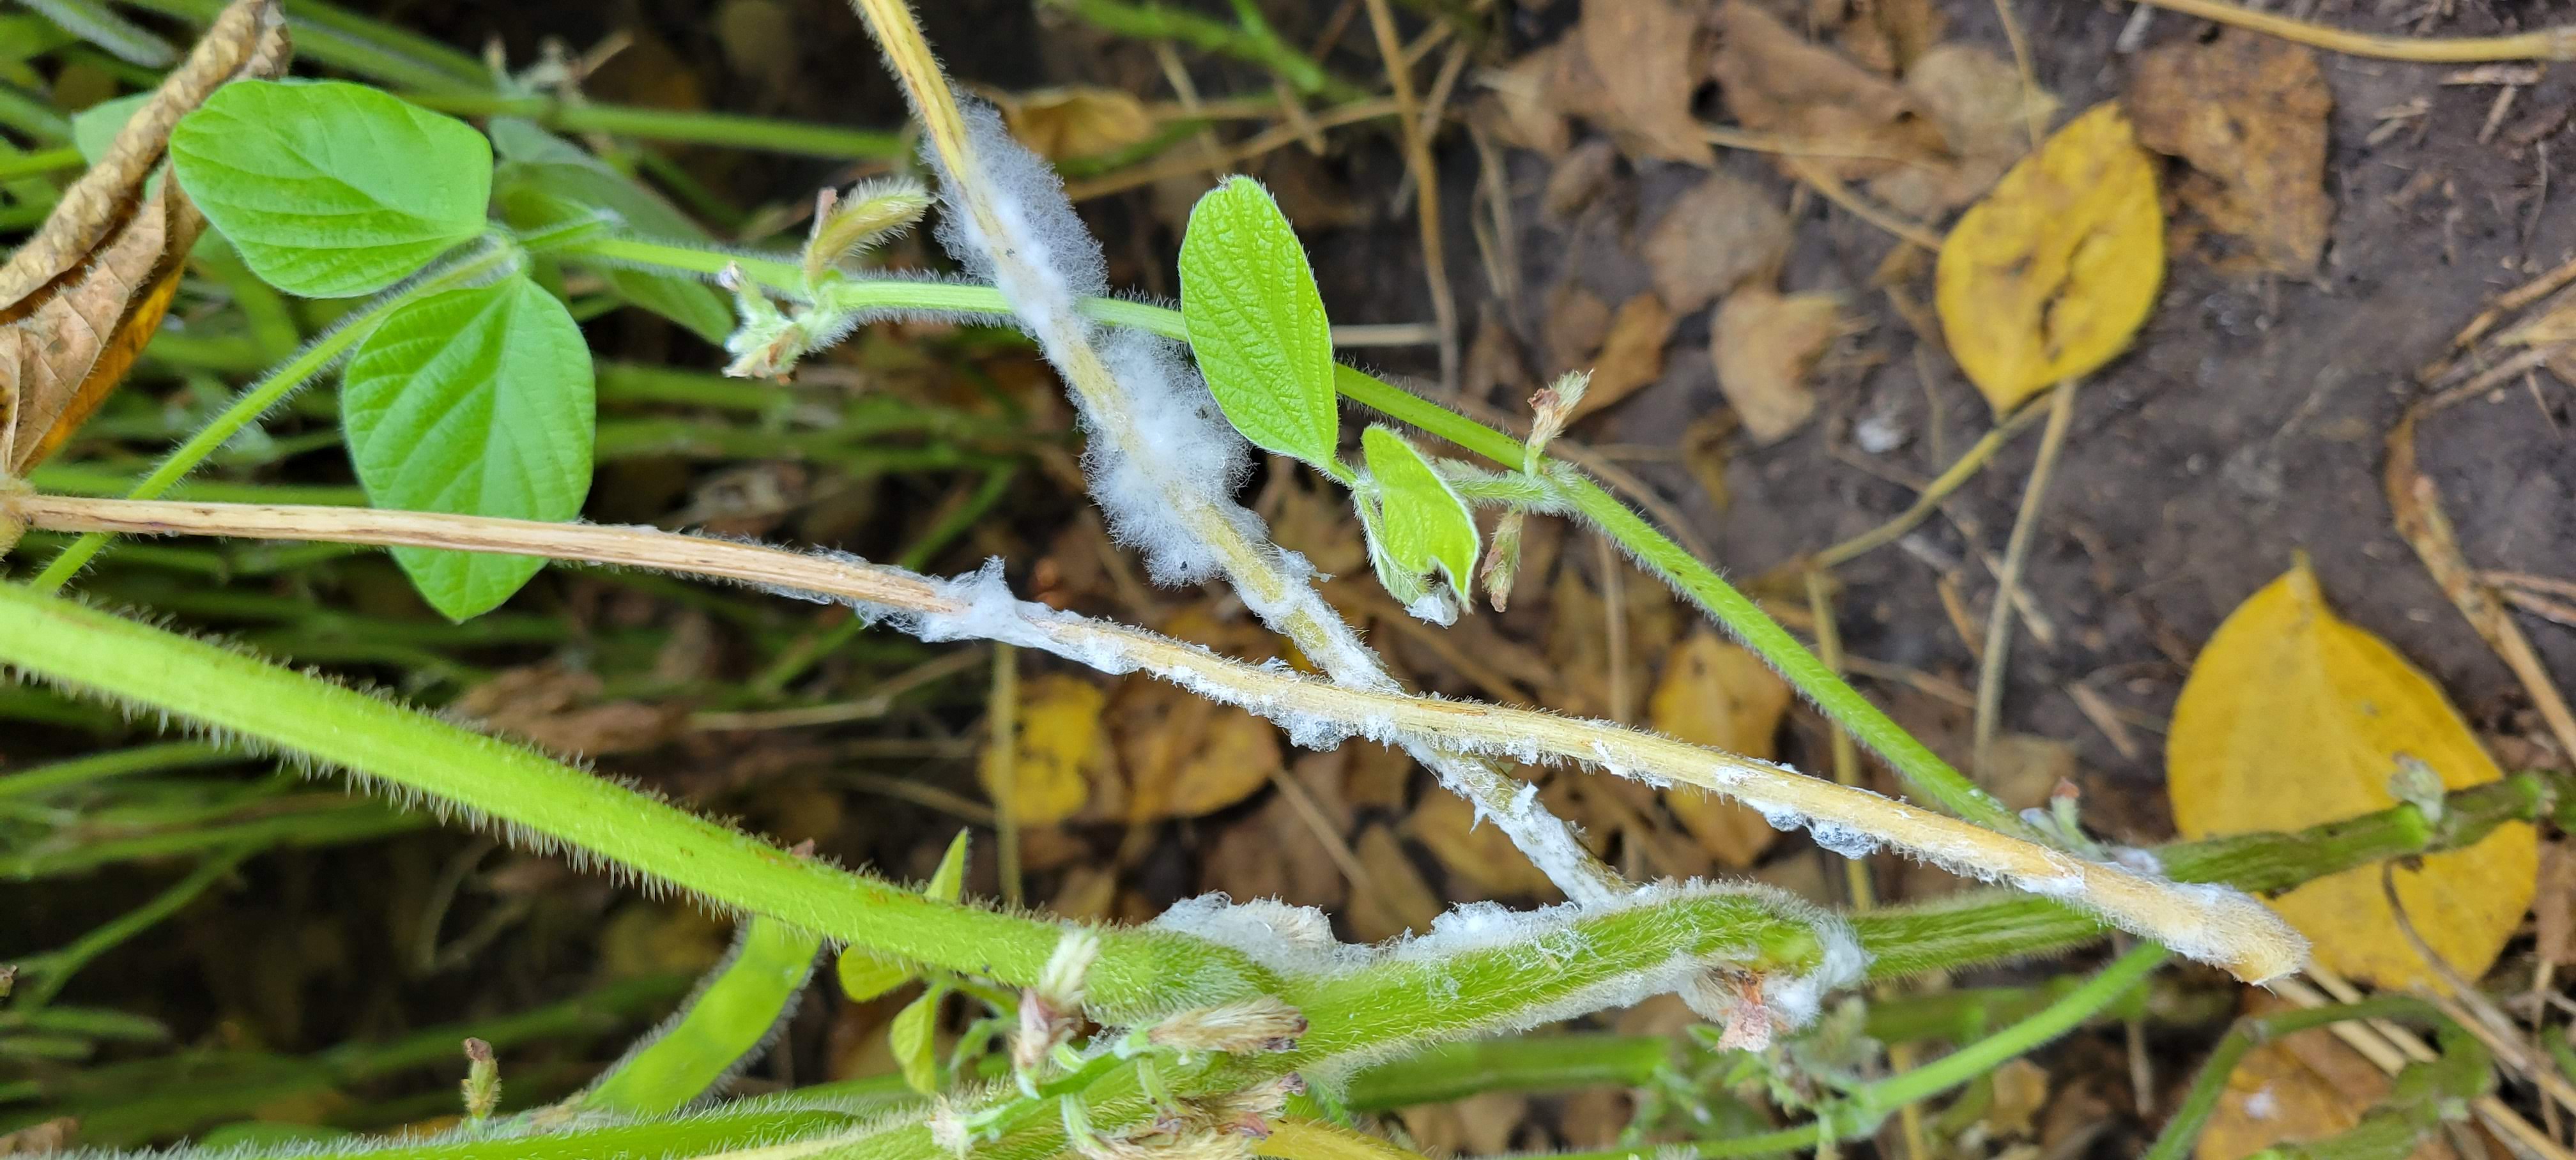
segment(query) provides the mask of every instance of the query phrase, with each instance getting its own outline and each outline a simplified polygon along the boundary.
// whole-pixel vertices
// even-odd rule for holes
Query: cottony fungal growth
[[[177,735],[145,761],[0,776],[0,828],[56,810],[42,794],[181,762],[257,756],[730,920],[735,941],[697,985],[648,995],[660,1020],[595,1076],[513,1066],[532,1025],[573,1035],[576,1018],[442,1028],[436,1059],[459,1068],[453,1122],[402,1138],[244,1130],[168,1153],[193,1159],[580,1156],[1208,1160],[1404,1156],[1369,1113],[1469,1094],[1615,1083],[1685,1110],[1688,1156],[1829,1150],[2133,1000],[2170,953],[2264,984],[2303,968],[2307,942],[2252,895],[2352,867],[2461,846],[2561,807],[2542,777],[2459,791],[2418,783],[2405,805],[2313,834],[2114,852],[2086,837],[2073,804],[2021,819],[1886,718],[1749,599],[1561,458],[1589,381],[1573,372],[1533,398],[1532,435],[1519,441],[1341,363],[1309,258],[1271,191],[1243,176],[1214,179],[1188,216],[1176,309],[1124,297],[1059,175],[991,105],[958,96],[903,0],[853,0],[919,120],[919,181],[893,141],[873,149],[898,174],[820,191],[781,251],[733,249],[632,173],[654,163],[575,144],[629,123],[573,95],[583,68],[558,58],[516,77],[319,6],[307,18],[320,62],[397,86],[275,79],[239,39],[288,27],[278,0],[233,0],[137,124],[115,134],[118,196],[69,198],[0,282],[109,303],[104,330],[151,338],[188,255],[144,263],[127,298],[83,281],[141,229],[213,232],[232,303],[287,325],[279,361],[119,499],[33,477],[0,479],[0,553],[55,552],[34,578],[0,584],[0,664],[70,721],[123,714]],[[411,635],[632,653],[606,616],[575,633],[496,612],[551,561],[652,585],[711,579],[825,607],[791,641],[766,618],[724,622],[745,641],[663,643],[638,670],[675,684],[695,652],[737,645],[770,658],[753,695],[708,694],[664,735],[885,717],[913,686],[898,679],[856,707],[775,697],[863,632],[924,667],[992,674],[981,768],[993,805],[905,782],[902,793],[969,819],[925,883],[844,867],[434,711],[348,685],[260,655],[274,636],[218,644],[69,595],[116,542],[149,534],[385,549],[438,622]],[[1401,937],[1355,944],[1322,911],[1267,898],[1187,897],[1155,913],[1121,895],[1077,920],[1021,907],[1019,778],[1065,773],[1027,756],[1023,681],[1084,671],[1165,683],[1144,688],[1317,752],[1376,742],[1420,761],[1477,832],[1492,825],[1567,901],[1518,911],[1490,901],[1421,910]],[[1533,521],[1574,520],[1668,582],[1899,776],[1906,799],[1626,724],[1411,690],[1243,496],[1260,454],[1326,494],[1396,625],[1434,640],[1508,605]],[[1204,584],[1281,646],[1266,664],[1020,594],[1034,563],[952,548],[1021,466],[969,433],[911,459],[807,435],[963,429],[973,417],[860,398],[821,420],[785,384],[819,354],[888,318],[1007,323],[1062,379],[1082,442],[1078,468],[1105,530],[1163,596]],[[584,522],[596,461],[694,454],[706,432],[599,417],[618,396],[758,416],[749,456],[840,457],[871,478],[935,460],[990,470],[924,546],[882,558],[673,529],[689,522],[780,538],[766,495],[707,492],[661,527]],[[1870,907],[1865,873],[1843,912],[1749,881],[1634,881],[1553,809],[1545,776],[1720,794],[1843,861],[1898,854],[1989,887],[1931,904]],[[358,486],[274,503],[166,495],[215,456],[270,454],[262,416],[336,370],[335,422]],[[2140,942],[2083,981],[2011,994],[1918,1034],[1957,1050],[1892,1072],[1871,1035],[1903,1036],[1909,999],[1877,984],[2102,944],[2117,930]],[[822,987],[871,1010],[893,1060],[884,1076],[736,1092]],[[0,447],[51,447],[79,420],[65,394],[115,385],[116,342],[100,340],[75,370],[13,363],[0,402]],[[618,304],[653,311],[695,335],[732,380],[594,360],[582,322]],[[30,959],[0,1039],[113,1022],[48,1006],[72,970],[141,927]],[[1158,7],[1072,5],[1176,22],[1156,36],[1304,62],[1245,4],[1239,28]],[[1566,1032],[1563,1025],[1674,999],[1702,1025],[1674,1042]],[[66,30],[143,66],[153,34],[67,0],[39,6]],[[955,275],[865,273],[866,254],[925,220]],[[1719,1134],[1712,1106],[1758,1088],[1795,1120],[1767,1133]],[[138,913],[155,922],[236,868],[253,847],[208,843],[208,867]],[[996,837],[998,898],[970,893],[972,830]],[[306,345],[284,296],[352,302]],[[1331,834],[1337,870],[1368,891],[1371,868]],[[1296,774],[1279,775],[1281,796],[1330,830]],[[75,239],[88,265],[29,275]],[[261,1104],[313,1098],[299,1069]],[[35,878],[71,856],[37,849],[16,865]],[[420,824],[368,805],[368,835]],[[1280,92],[1322,93],[1341,83],[1318,70]],[[335,1052],[333,1083],[377,1074]],[[143,1146],[211,1123],[109,1139]],[[176,611],[215,607],[162,587]],[[226,555],[206,575],[266,564]],[[480,109],[481,128],[429,107]]]

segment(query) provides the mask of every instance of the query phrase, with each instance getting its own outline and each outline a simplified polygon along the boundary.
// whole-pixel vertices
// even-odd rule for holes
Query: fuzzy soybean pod
[[[754,917],[743,926],[732,951],[707,977],[684,1009],[643,1039],[591,1087],[570,1102],[576,1110],[651,1118],[671,1114],[714,1092],[767,1047],[809,979],[822,942],[821,937],[772,918]]]

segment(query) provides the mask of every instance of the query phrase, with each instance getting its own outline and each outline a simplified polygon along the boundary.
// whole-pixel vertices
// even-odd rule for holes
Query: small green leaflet
[[[972,830],[961,828],[944,853],[941,862],[922,892],[924,896],[938,901],[954,903],[961,899]]]
[[[577,516],[590,485],[595,428],[594,379],[588,347],[563,303],[523,276],[491,285],[436,293],[399,309],[358,345],[344,374],[342,415],[352,461],[373,506],[561,522]],[[460,621],[487,611],[509,597],[543,565],[539,558],[398,547],[393,553],[424,597],[441,613]]]
[[[714,238],[662,197],[578,147],[520,118],[495,118],[489,126],[492,143],[502,162],[493,175],[502,215],[514,228],[531,229],[558,223],[584,211],[606,211],[616,216],[616,232],[656,240],[712,245]],[[721,293],[698,279],[620,267],[602,267],[598,271],[618,298],[675,321],[711,343],[720,343],[735,328],[732,307]]]
[[[770,1033],[790,1011],[810,978],[822,938],[770,917],[754,916],[739,930],[733,952],[708,976],[685,1009],[651,1033],[572,1103],[579,1110],[646,1118],[672,1114],[712,1092],[768,1040]]]
[[[1338,440],[1333,351],[1326,313],[1305,254],[1289,224],[1265,189],[1251,179],[1235,176],[1202,197],[1191,212],[1179,259],[1185,328],[1201,372],[1226,418],[1253,444],[1338,475],[1343,473],[1334,455]]]
[[[308,297],[345,297],[371,293],[413,273],[446,251],[483,232],[493,165],[489,143],[469,125],[365,86],[340,82],[243,81],[224,86],[174,128],[169,149],[181,186],[261,278],[282,290]]]
[[[1450,623],[1471,582],[1481,544],[1471,507],[1453,491],[1416,447],[1386,427],[1373,425],[1364,431],[1361,444],[1366,465],[1376,485],[1378,512],[1372,519],[1366,499],[1359,502],[1373,561],[1382,583],[1414,616],[1440,624]],[[1435,591],[1424,584],[1422,577],[1438,568],[1449,591]]]
[[[890,1029],[890,1044],[906,1084],[914,1091],[927,1095],[938,1091],[939,1073],[936,1042],[939,1009],[948,991],[945,985],[935,984],[895,1016]]]
[[[853,949],[843,952],[838,963],[838,975],[847,996],[854,1002],[863,1002],[886,994],[914,977],[909,967]],[[971,830],[961,829],[945,852],[941,862],[922,892],[926,898],[952,903],[960,901],[971,835]]]

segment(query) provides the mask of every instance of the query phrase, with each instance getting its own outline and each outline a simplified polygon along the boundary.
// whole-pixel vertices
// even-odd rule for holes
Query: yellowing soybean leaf
[[[2498,779],[2500,771],[2438,688],[2379,638],[2332,615],[2303,557],[2293,570],[2241,603],[2204,647],[2176,706],[2168,746],[2169,791],[2177,829],[2189,840],[2252,831],[2291,830],[2396,805],[2388,783],[2405,758],[2423,762],[2452,790]],[[2475,979],[2490,966],[2532,902],[2537,876],[2536,836],[2529,824],[2509,823],[2469,849],[2425,856],[2421,868],[2396,871],[2397,894],[2422,939],[2463,975]],[[2312,881],[2272,900],[2271,905],[2314,942],[2318,960],[2342,973],[2389,987],[2438,982],[2397,927],[2375,864]]]
[[[1004,121],[1011,134],[1041,156],[1056,161],[1101,155],[1141,143],[1153,135],[1157,127],[1151,114],[1135,96],[1119,90],[1095,86],[1041,90],[1003,100]]]
[[[846,996],[853,1002],[862,1003],[882,996],[912,979],[910,968],[856,949],[842,951],[837,962],[837,975]]]
[[[1936,268],[1936,305],[1946,339],[1962,368],[1999,414],[2052,384],[2095,370],[2125,348],[2148,316],[2162,280],[2165,228],[2152,158],[2136,142],[2130,123],[2115,103],[2104,103],[2075,118],[2009,171],[1986,197],[1963,214],[1941,247]]]
[[[1098,687],[1071,675],[1053,674],[1027,683],[1018,712],[1018,728],[1008,797],[1016,820],[1022,825],[1047,825],[1064,820],[1080,810],[1090,799],[1092,781],[1109,775],[1114,760],[1101,718],[1108,698]],[[999,801],[998,768],[989,747],[981,769],[985,788]]]

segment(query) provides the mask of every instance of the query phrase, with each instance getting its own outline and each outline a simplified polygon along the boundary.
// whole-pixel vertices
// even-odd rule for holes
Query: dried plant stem
[[[2551,61],[2576,60],[2576,28],[2554,28],[2504,36],[2445,38],[2425,38],[2357,33],[2266,12],[2255,11],[2219,0],[2140,0],[2149,5],[2347,55],[2416,63],[2466,63],[2528,60]]]
[[[1452,752],[1501,752],[1571,761],[1644,778],[1691,784],[1779,813],[1873,839],[1951,867],[2084,907],[2116,925],[2168,943],[2253,981],[2295,970],[2304,958],[2304,942],[2272,913],[2244,895],[2183,887],[2055,850],[1764,762],[1614,725],[1531,711],[1331,684],[1285,670],[1244,664],[1137,628],[1096,621],[1020,601],[1003,610],[975,606],[951,584],[894,568],[656,530],[346,508],[156,502],[22,495],[0,501],[0,519],[45,530],[218,535],[497,552],[689,573],[825,595],[916,617],[944,618],[944,635],[1000,635],[1105,669],[1147,672],[1209,697],[1297,725],[1398,740]],[[1494,808],[1520,811],[1531,806],[1514,793]]]
[[[1095,347],[1092,321],[1076,311],[1074,301],[1039,301],[1050,286],[1059,298],[1063,287],[1052,272],[1039,267],[1018,215],[1006,213],[980,179],[983,164],[952,92],[904,0],[853,0],[909,95],[938,158],[1000,284],[1018,316],[1079,398],[1089,418],[1092,438],[1112,441],[1118,454],[1141,466],[1164,462],[1169,450],[1150,445],[1134,399]],[[1159,471],[1153,476],[1165,513],[1208,549],[1251,607],[1264,610],[1273,630],[1287,637],[1336,682],[1360,690],[1393,693],[1401,687],[1305,577],[1293,574],[1227,496],[1212,494],[1203,482]],[[1632,885],[1590,852],[1567,825],[1520,795],[1520,784],[1492,760],[1409,740],[1408,750],[1489,817],[1573,900],[1606,901],[1631,892]]]
[[[1987,626],[1974,721],[1972,769],[1981,777],[1992,777],[1991,750],[1999,722],[2000,705],[2011,636],[2013,605],[2010,595],[2017,589],[2049,483],[2069,428],[2077,382],[2072,379],[2055,387],[2049,405],[2047,422],[1998,576],[1998,588]]]
[[[1455,300],[1447,274],[1441,226],[1438,178],[1426,141],[1433,128],[1420,115],[1410,70],[1388,0],[1365,0],[1371,25],[1398,111],[1398,133],[1406,165],[1413,179],[1418,225],[1438,340],[1443,393],[1455,393],[1458,387],[1459,357]]]

